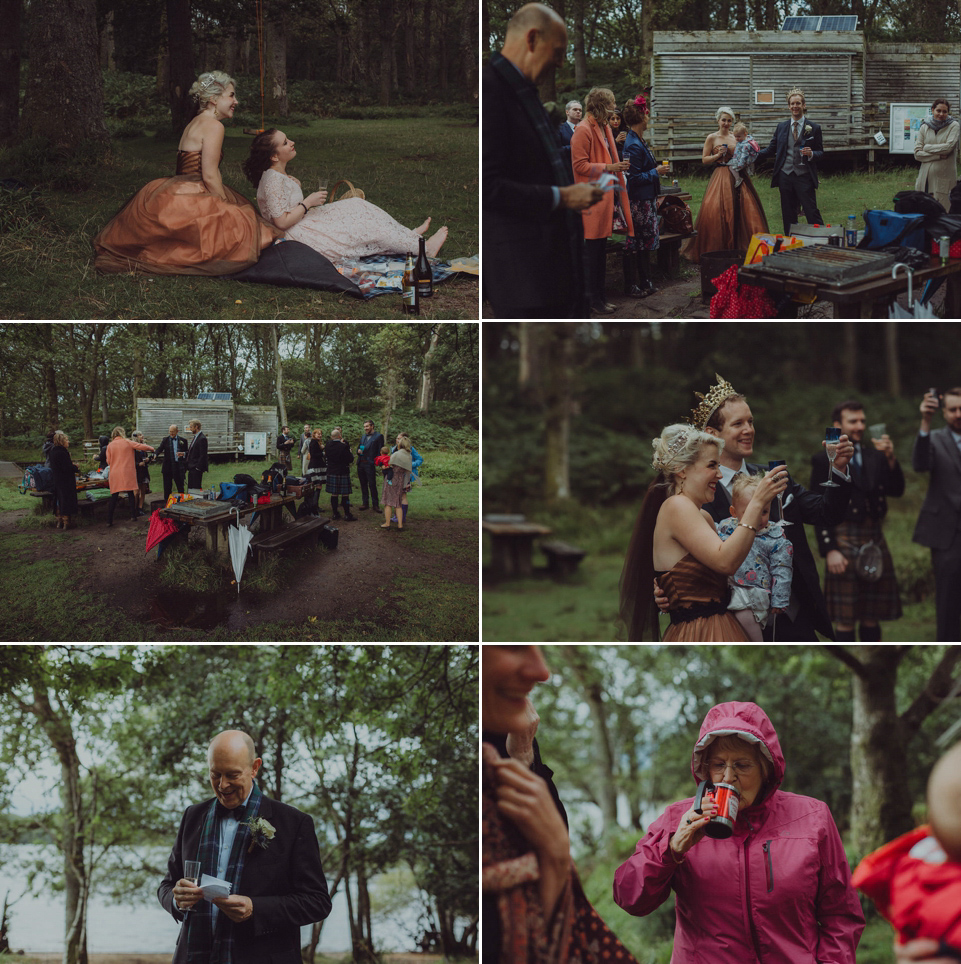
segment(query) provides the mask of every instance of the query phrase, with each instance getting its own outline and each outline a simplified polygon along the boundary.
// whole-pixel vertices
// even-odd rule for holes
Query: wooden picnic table
[[[32,497],[41,498],[41,514],[52,513],[54,508],[55,493],[51,491],[39,490],[30,490],[28,494]],[[78,493],[85,493],[89,490],[105,488],[109,488],[109,482],[105,479],[84,479],[77,482],[76,489]],[[89,499],[88,495],[83,498]]]
[[[887,318],[889,305],[902,293],[908,290],[908,274],[900,269],[896,278],[892,278],[890,266],[883,275],[838,285],[813,279],[794,278],[766,271],[763,263],[738,267],[738,278],[742,283],[760,286],[778,293],[797,295],[804,301],[825,300],[833,303],[835,318]],[[938,257],[932,255],[927,266],[913,271],[912,296],[915,301],[920,297],[926,281],[944,277],[946,286],[944,318],[956,318],[961,316],[961,260],[954,259],[942,266]]]
[[[302,497],[289,492],[287,494],[273,493],[269,503],[250,505],[239,507],[225,503],[223,511],[202,516],[191,514],[191,510],[182,508],[191,502],[176,503],[167,508],[158,510],[162,518],[170,518],[180,523],[188,523],[192,526],[200,526],[204,530],[207,551],[216,553],[221,545],[227,547],[227,527],[238,521],[238,509],[241,523],[255,514],[260,517],[260,532],[269,532],[279,529],[283,524],[283,513],[285,508],[294,514],[297,499]],[[305,485],[303,493],[309,491]]]
[[[552,530],[546,526],[517,519],[516,521],[504,517],[500,519],[485,519],[482,524],[482,529],[490,534],[492,550],[492,568],[497,577],[531,576],[533,571],[532,551],[534,539],[539,536],[551,534]]]

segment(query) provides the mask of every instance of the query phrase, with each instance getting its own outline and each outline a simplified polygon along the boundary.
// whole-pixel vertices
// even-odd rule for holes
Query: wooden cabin
[[[273,453],[276,438],[280,428],[277,406],[240,405],[234,402],[228,393],[217,393],[216,397],[202,397],[195,399],[137,398],[135,404],[137,429],[143,432],[147,443],[155,446],[168,434],[171,423],[179,426],[181,436],[188,438],[187,425],[193,418],[201,422],[202,430],[207,438],[209,455],[232,455],[236,458],[243,456],[244,434],[248,432],[267,433],[267,454]]]
[[[652,69],[652,121],[650,139],[658,157],[673,160],[699,160],[705,136],[716,129],[715,112],[719,106],[731,106],[763,149],[770,142],[777,124],[788,117],[786,94],[794,85],[804,89],[808,115],[822,126],[825,151],[851,152],[850,157],[867,155],[872,167],[876,151],[887,152],[887,146],[879,146],[873,136],[878,129],[889,139],[889,103],[930,103],[936,96],[947,97],[954,108],[961,98],[961,44],[866,43],[861,31],[658,31],[654,33]]]

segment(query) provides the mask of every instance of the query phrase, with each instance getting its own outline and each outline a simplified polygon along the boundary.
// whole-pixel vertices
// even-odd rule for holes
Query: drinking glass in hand
[[[824,441],[826,450],[830,465],[828,479],[824,482],[820,483],[822,487],[840,487],[832,479],[834,467],[841,431],[838,427],[827,427],[825,431]]]
[[[195,886],[198,886],[201,873],[201,862],[188,860],[184,862],[184,879],[187,880]],[[183,912],[188,913],[189,909]]]
[[[779,519],[783,527],[793,524],[784,518],[784,513],[782,496],[779,492],[777,498],[779,509]],[[781,466],[786,465],[785,460],[769,460],[769,471],[772,471]]]

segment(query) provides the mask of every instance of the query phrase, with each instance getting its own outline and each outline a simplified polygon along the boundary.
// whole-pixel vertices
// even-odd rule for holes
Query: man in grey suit
[[[914,541],[931,549],[936,591],[937,642],[961,642],[961,520],[961,386],[943,392],[942,413],[947,426],[931,432],[932,417],[938,406],[938,396],[935,390],[926,394],[920,406],[921,423],[912,454],[912,464],[915,471],[930,473],[930,481],[913,536]]]

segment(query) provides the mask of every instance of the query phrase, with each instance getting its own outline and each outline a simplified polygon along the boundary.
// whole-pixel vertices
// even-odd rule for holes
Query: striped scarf
[[[186,918],[188,950],[188,964],[231,964],[234,944],[234,929],[226,915],[221,911],[212,927],[212,904],[204,899],[190,911]],[[257,818],[263,795],[255,782],[246,805],[244,822],[237,828],[224,877],[231,883],[231,894],[236,893],[242,876],[245,858],[250,839],[250,830],[246,823]],[[215,797],[207,810],[196,859],[201,862],[201,874],[217,875],[220,832],[218,820],[234,818],[217,816],[218,803]]]

